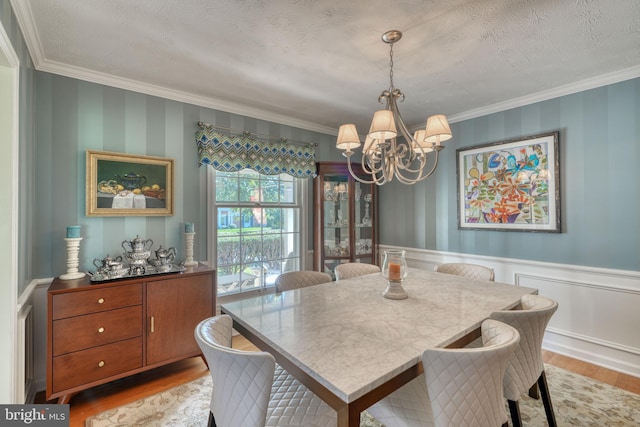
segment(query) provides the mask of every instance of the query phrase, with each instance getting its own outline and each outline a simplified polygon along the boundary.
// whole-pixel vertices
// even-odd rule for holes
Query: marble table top
[[[402,285],[410,297],[404,300],[391,300],[382,297],[387,282],[379,273],[273,294],[222,304],[222,310],[316,380],[344,402],[349,403],[420,362],[421,353],[428,347],[445,347],[475,330],[493,311],[515,307],[523,294],[536,293],[534,289],[494,282],[478,281],[456,276],[411,268]]]

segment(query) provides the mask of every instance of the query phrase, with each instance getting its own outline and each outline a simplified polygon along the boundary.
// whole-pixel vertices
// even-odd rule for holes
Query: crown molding
[[[46,60],[35,66],[38,70],[123,89],[172,100],[240,115],[325,134],[337,135],[337,129],[321,125],[308,121],[296,119],[288,116],[236,103],[176,90],[152,84],[124,78],[109,74],[60,63],[53,61]]]
[[[568,84],[548,90],[479,108],[448,116],[448,121],[451,123],[459,122],[483,116],[548,100],[620,82],[640,77],[640,65],[622,70]]]
[[[329,135],[337,135],[337,128],[330,127],[257,108],[251,107],[237,103],[175,90],[156,85],[116,76],[109,74],[48,60],[45,56],[35,25],[32,12],[28,1],[11,0],[11,4],[15,13],[36,70],[46,72],[141,93],[231,113]]]
[[[237,103],[175,90],[160,86],[60,63],[46,59],[35,25],[29,1],[10,0],[35,67],[38,70],[123,89],[240,115],[330,135],[337,135],[338,129],[312,122],[298,119]],[[454,123],[516,108],[551,99],[640,77],[640,65],[622,70],[583,80],[547,90],[448,116],[448,122]],[[409,129],[419,129],[422,125],[416,125]]]

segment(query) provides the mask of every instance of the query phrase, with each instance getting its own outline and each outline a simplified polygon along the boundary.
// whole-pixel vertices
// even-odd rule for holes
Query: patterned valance
[[[265,175],[275,175],[283,173],[302,178],[316,176],[315,157],[315,148],[311,145],[305,146],[283,142],[272,142],[260,141],[248,133],[235,136],[223,133],[209,126],[203,126],[201,130],[196,133],[196,142],[198,146],[199,165],[212,165],[216,170],[228,172],[236,172],[248,168]]]

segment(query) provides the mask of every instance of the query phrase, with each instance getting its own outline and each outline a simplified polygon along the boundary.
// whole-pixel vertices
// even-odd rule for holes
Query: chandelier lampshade
[[[414,148],[419,155],[421,150],[425,153],[432,152],[433,150],[432,146],[432,142],[426,140],[426,130],[422,129],[414,132]]]
[[[386,102],[385,108],[374,113],[369,132],[366,136],[362,152],[361,164],[364,171],[369,175],[371,179],[364,179],[353,173],[351,165],[354,149],[362,145],[355,124],[340,125],[336,147],[344,151],[351,174],[357,181],[368,184],[374,183],[380,185],[391,181],[395,178],[403,184],[414,184],[423,180],[433,174],[437,167],[439,153],[444,147],[441,143],[453,137],[445,115],[439,114],[428,117],[425,128],[418,130],[412,135],[403,121],[397,106],[397,100],[404,101],[404,94],[393,85],[393,46],[402,36],[400,31],[394,30],[383,33],[382,40],[390,46],[390,87],[379,95],[379,102]]]
[[[355,124],[346,124],[340,126],[336,146],[340,149],[350,150],[358,147],[361,145]]]
[[[368,136],[377,140],[386,140],[395,138],[397,134],[396,126],[392,111],[388,110],[380,110],[375,112]]]
[[[368,135],[365,139],[365,141],[363,149],[363,154],[365,153],[374,152],[378,150],[379,142],[378,140],[373,138]]]
[[[448,140],[452,138],[452,134],[447,120],[444,115],[435,115],[431,116],[427,119],[426,132],[426,137],[425,141],[431,143],[438,145],[442,142]]]

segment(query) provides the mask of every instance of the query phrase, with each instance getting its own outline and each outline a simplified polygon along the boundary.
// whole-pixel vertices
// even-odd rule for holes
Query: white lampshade
[[[419,130],[414,133],[414,138],[415,142],[414,146],[414,150],[420,153],[422,152],[427,153],[433,151],[432,144],[433,143],[425,141],[426,137],[426,130]],[[420,147],[422,150],[421,152]]]
[[[375,112],[368,136],[377,140],[385,140],[395,138],[397,133],[395,122],[392,111],[388,110],[380,110]]]
[[[358,148],[361,144],[357,130],[354,124],[346,124],[340,126],[337,139],[336,146],[339,149],[350,151],[354,148]]]
[[[428,117],[427,121],[426,130],[426,142],[435,143],[436,145],[440,145],[440,143],[449,139],[452,137],[452,134],[447,120],[445,115],[435,115]]]
[[[379,145],[379,141],[369,136],[365,137],[365,142],[363,148],[363,153],[367,153],[370,151],[375,151]]]

